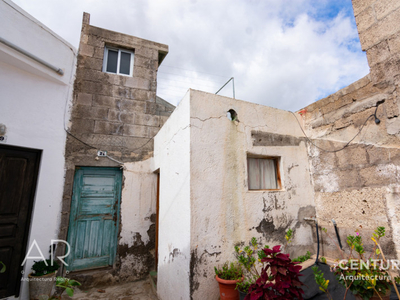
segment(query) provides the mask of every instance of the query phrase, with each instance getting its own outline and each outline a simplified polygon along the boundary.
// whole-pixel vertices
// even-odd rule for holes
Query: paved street
[[[146,280],[140,281],[111,286],[102,288],[100,287],[94,288],[87,290],[81,290],[75,289],[76,292],[72,298],[67,296],[65,292],[63,294],[62,300],[80,300],[103,299],[128,300],[156,300],[158,299],[152,289],[150,281],[148,279]],[[106,292],[99,292],[100,289]]]

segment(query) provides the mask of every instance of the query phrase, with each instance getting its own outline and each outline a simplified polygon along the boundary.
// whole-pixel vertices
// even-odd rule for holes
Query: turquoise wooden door
[[[67,258],[68,265],[67,269],[71,271],[95,268],[108,266],[113,264],[115,256],[116,250],[121,192],[122,173],[120,169],[114,168],[77,167],[74,179],[73,194],[71,204],[70,219],[68,235],[68,242],[71,246],[71,250],[70,254]]]

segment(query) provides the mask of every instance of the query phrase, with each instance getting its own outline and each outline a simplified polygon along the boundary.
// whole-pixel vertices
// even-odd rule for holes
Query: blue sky
[[[236,98],[287,110],[295,111],[346,86],[368,74],[369,70],[365,54],[361,50],[350,0],[167,0],[56,0],[15,0],[14,2],[76,47],[78,47],[83,10],[90,13],[92,25],[144,38],[169,45],[169,53],[159,69],[157,95],[176,105],[184,95],[188,88],[192,88],[214,93],[231,77],[235,77],[235,88]],[[229,84],[219,93],[232,98],[232,85]]]

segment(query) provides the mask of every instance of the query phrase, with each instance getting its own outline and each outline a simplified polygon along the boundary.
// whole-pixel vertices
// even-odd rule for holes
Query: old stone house
[[[399,180],[400,156],[399,141],[400,129],[398,92],[400,73],[400,1],[352,0],[362,48],[366,51],[371,73],[347,87],[294,113],[193,90],[189,91],[155,138],[154,166],[160,173],[158,296],[162,299],[218,299],[218,287],[214,277],[213,267],[229,259],[234,259],[234,245],[247,242],[254,236],[263,244],[282,244],[285,230],[292,228],[296,235],[289,252],[295,256],[310,251],[316,253],[315,224],[303,219],[316,216],[319,225],[333,232],[332,218],[337,222],[343,243],[346,236],[359,229],[368,237],[377,226],[385,226],[384,251],[388,257],[400,258],[400,191]],[[322,255],[335,258],[335,247],[324,237],[321,242]],[[227,117],[227,113],[233,111],[238,115],[234,121]],[[176,229],[173,233],[169,229],[174,225]]]
[[[147,276],[150,270],[157,269],[157,292],[160,299],[218,299],[218,288],[213,275],[213,266],[233,258],[233,246],[255,237],[264,244],[278,244],[283,242],[284,233],[289,227],[295,231],[295,238],[289,252],[295,256],[316,250],[315,225],[303,218],[316,217],[320,226],[333,230],[331,220],[336,219],[342,238],[361,226],[367,236],[377,225],[386,227],[385,250],[389,257],[399,257],[400,245],[399,206],[400,127],[397,94],[400,72],[400,22],[400,1],[352,0],[362,48],[367,54],[371,73],[349,86],[294,113],[190,89],[176,108],[156,96],[157,70],[168,51],[169,46],[91,26],[88,14],[84,14],[79,50],[77,55],[72,47],[40,25],[34,26],[37,35],[43,35],[65,53],[64,72],[69,75],[61,79],[49,71],[44,72],[41,66],[32,68],[32,62],[24,58],[6,69],[24,66],[49,81],[45,87],[37,86],[39,97],[47,85],[58,84],[63,87],[53,96],[53,115],[46,110],[38,112],[28,106],[36,120],[18,128],[10,117],[1,116],[9,129],[7,144],[42,150],[42,162],[35,200],[30,207],[33,220],[25,236],[26,249],[43,229],[38,245],[47,249],[50,238],[66,240],[71,244],[68,266],[60,272],[76,278],[86,286],[136,280]],[[1,4],[13,13],[18,22],[37,22],[8,0],[2,0]],[[335,256],[335,250],[325,238],[321,243],[323,256]],[[59,120],[68,120],[68,124],[57,123],[53,126],[53,119],[36,126],[30,125],[50,115]],[[41,132],[39,140],[35,134],[29,141],[22,138],[27,127]],[[0,58],[16,54],[0,43]],[[57,247],[57,255],[65,255],[67,250],[60,242]],[[11,116],[19,109],[9,103],[6,112]],[[70,114],[64,112],[61,99],[68,100]],[[57,160],[51,160],[49,153],[56,154]],[[0,260],[6,261],[4,253],[0,251]],[[49,204],[48,198],[60,199]],[[44,142],[50,135],[52,144]],[[24,266],[25,274],[31,266]]]
[[[67,241],[72,246],[67,261],[69,266],[65,269],[86,286],[102,283],[111,283],[123,280],[136,280],[146,277],[155,267],[157,174],[146,170],[153,148],[153,138],[173,110],[173,106],[156,96],[157,78],[157,69],[168,52],[168,46],[158,43],[92,26],[89,24],[90,14],[84,13],[70,118],[70,129],[66,142],[65,165],[65,181],[63,197],[59,238]],[[59,246],[58,253],[63,254],[67,250]]]

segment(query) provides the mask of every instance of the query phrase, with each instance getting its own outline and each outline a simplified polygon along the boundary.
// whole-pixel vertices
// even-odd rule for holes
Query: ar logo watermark
[[[21,266],[25,266],[24,265],[28,259],[39,259],[43,260],[46,266],[48,266],[48,264],[42,252],[35,239],[34,239],[21,265]],[[57,259],[61,261],[65,266],[69,265],[62,259],[68,257],[70,253],[70,246],[68,242],[63,240],[51,240],[50,249],[50,254],[51,266],[53,266],[54,258],[53,260],[54,255],[53,254],[54,248],[51,246],[59,242],[63,243],[67,245],[67,251],[66,255],[62,256],[57,256]],[[32,252],[33,247],[37,247],[36,248],[41,256],[30,256],[31,250]]]

